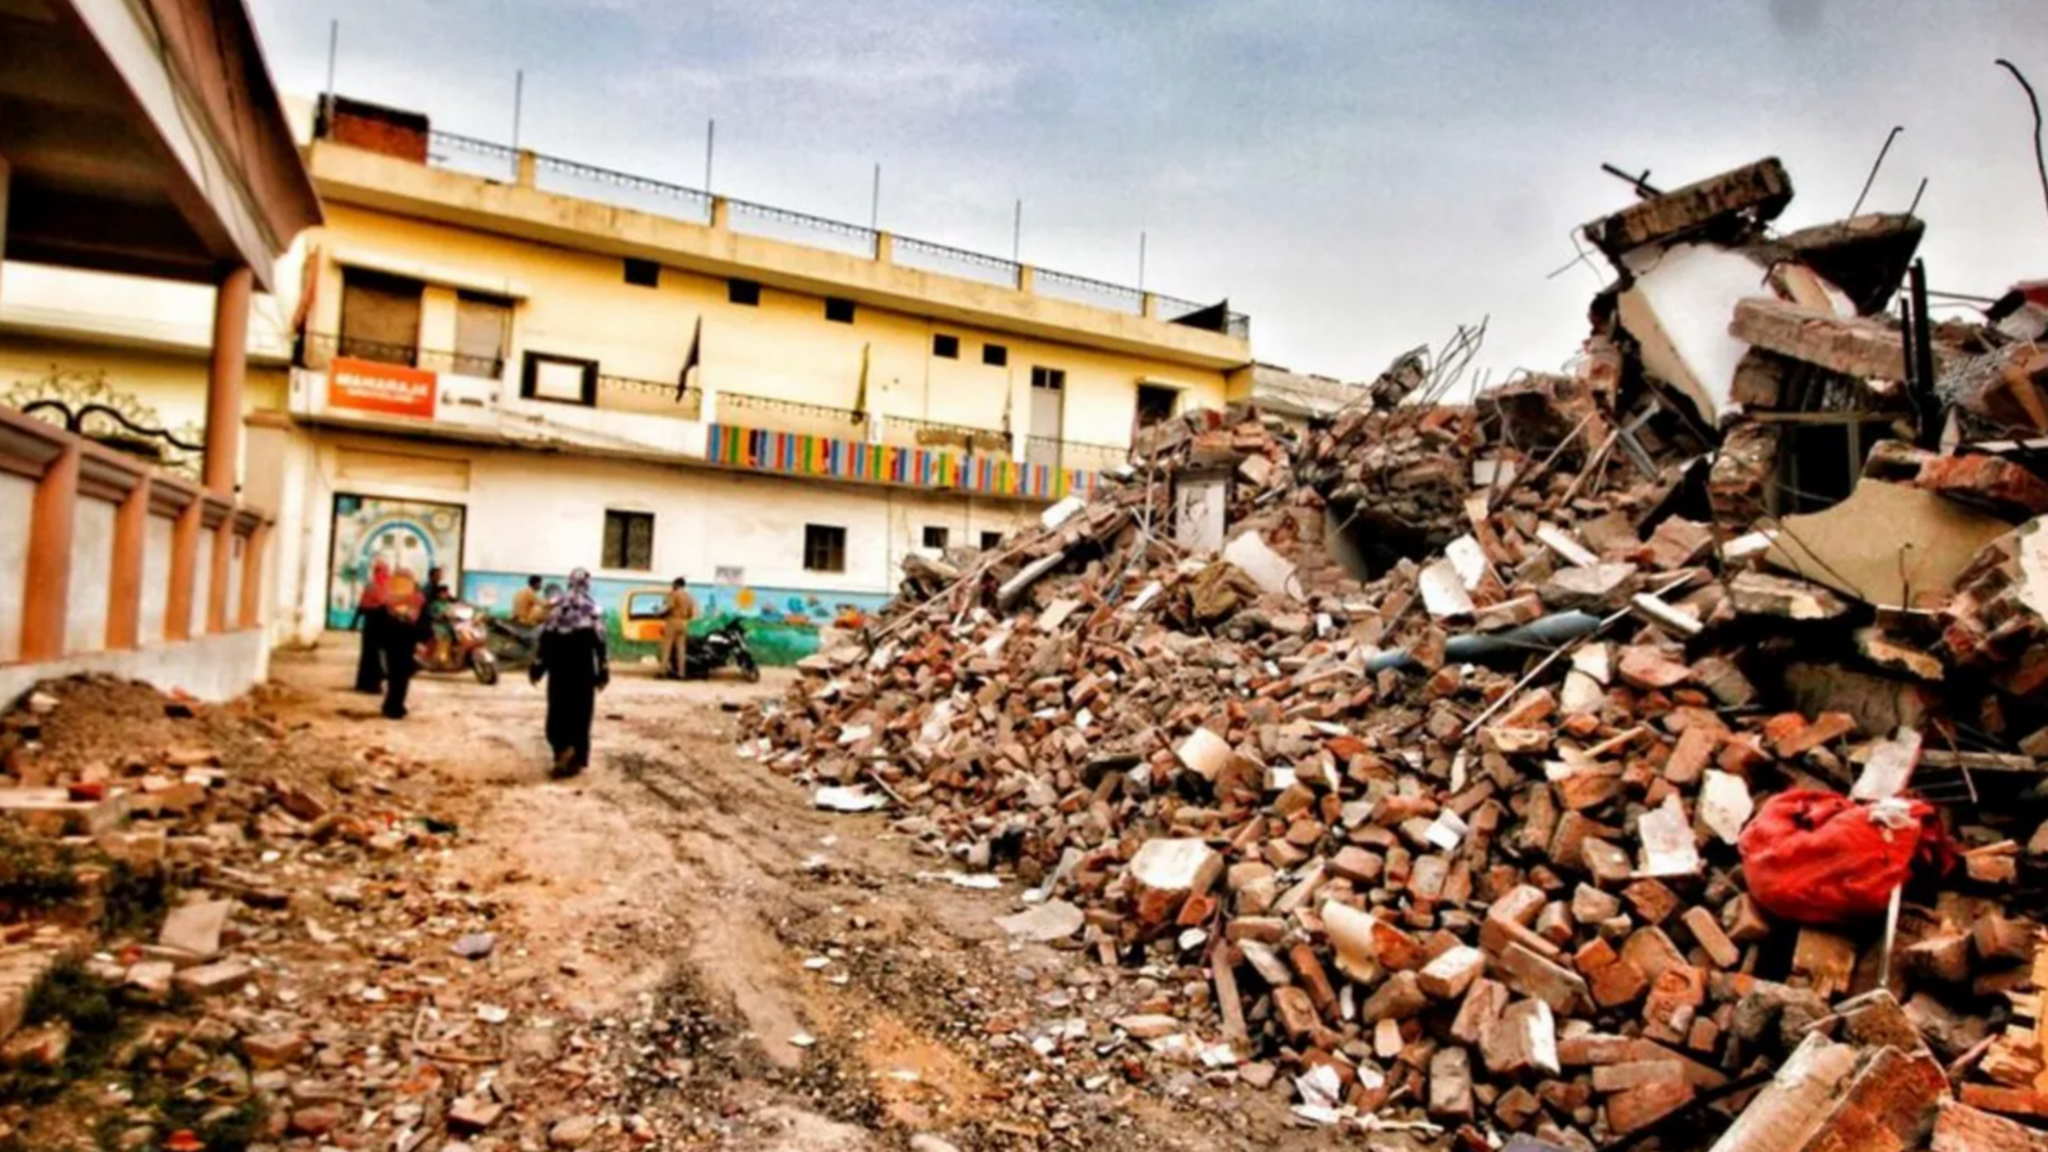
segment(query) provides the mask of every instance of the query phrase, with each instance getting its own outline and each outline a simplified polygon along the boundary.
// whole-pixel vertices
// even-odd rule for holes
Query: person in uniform
[[[673,581],[671,591],[667,594],[661,655],[663,674],[675,679],[683,675],[687,656],[687,638],[689,626],[698,617],[698,606],[688,591],[686,578],[678,577]]]

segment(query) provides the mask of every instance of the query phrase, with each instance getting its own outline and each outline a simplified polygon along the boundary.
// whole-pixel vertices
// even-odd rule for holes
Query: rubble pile
[[[1412,358],[1380,401],[1291,436],[1250,409],[1192,414],[1150,431],[1119,484],[1047,511],[1044,529],[963,565],[921,566],[869,633],[811,658],[783,701],[754,713],[744,753],[818,788],[838,808],[896,805],[895,828],[962,868],[1014,874],[1052,936],[1181,989],[1120,1030],[1219,1082],[1280,1083],[1303,1122],[1451,1132],[1470,1148],[1519,1132],[1573,1150],[1641,1136],[1735,1149],[1981,1147],[2013,1117],[2048,1120],[2048,1076],[2035,1026],[2048,716],[2048,488],[2034,469],[2048,421],[2024,306],[1977,326],[1884,316],[1922,231],[1911,216],[1875,216],[1774,236],[1792,184],[1775,160],[1639,201],[1584,230],[1618,272],[1571,374],[1522,376],[1466,405],[1444,404]],[[1769,863],[1745,830],[1767,804],[1830,793],[1882,843],[1912,832],[1915,797],[1934,815],[1889,916],[1786,919],[1750,891]]]

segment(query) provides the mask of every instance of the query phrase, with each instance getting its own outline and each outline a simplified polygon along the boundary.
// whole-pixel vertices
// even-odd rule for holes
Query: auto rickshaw
[[[668,588],[662,587],[631,589],[625,594],[621,619],[621,637],[626,642],[659,645],[664,638]]]

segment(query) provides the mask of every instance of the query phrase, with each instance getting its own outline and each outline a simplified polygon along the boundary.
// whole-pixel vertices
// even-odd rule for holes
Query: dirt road
[[[1322,1145],[1329,1134],[1289,1130],[1282,1100],[1122,1049],[1106,1021],[1147,1008],[1159,985],[1145,974],[1104,969],[1079,954],[1014,943],[991,919],[1023,908],[1016,885],[992,892],[956,886],[953,863],[923,854],[882,815],[839,816],[813,810],[802,788],[734,755],[732,706],[751,695],[782,692],[786,675],[761,683],[672,684],[627,671],[601,699],[594,769],[568,783],[546,779],[540,692],[514,674],[490,689],[466,679],[420,679],[410,720],[391,724],[345,687],[353,659],[348,637],[313,655],[279,654],[273,676],[290,687],[292,718],[349,741],[380,744],[423,762],[467,800],[463,847],[437,862],[442,881],[494,900],[513,958],[498,981],[532,1024],[516,1033],[515,1106],[534,1131],[564,1116],[587,1115],[600,1125],[590,1147],[727,1147],[795,1152],[898,1147],[936,1135],[960,1148],[1226,1149]]]

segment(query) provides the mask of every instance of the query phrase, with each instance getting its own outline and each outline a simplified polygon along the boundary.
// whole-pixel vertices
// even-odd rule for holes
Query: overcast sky
[[[1870,209],[1903,210],[1924,175],[1930,281],[1941,289],[1994,295],[2017,278],[2048,277],[2048,220],[2030,151],[2031,117],[2019,88],[1992,60],[2009,55],[2048,94],[2048,1],[2034,0],[1726,0],[1722,2],[1415,0],[1099,0],[250,0],[281,87],[310,95],[325,85],[329,18],[340,18],[338,91],[428,113],[438,128],[505,141],[511,136],[514,70],[525,69],[523,144],[541,151],[694,185],[703,178],[705,120],[717,118],[717,191],[864,223],[873,163],[883,164],[881,226],[903,234],[1008,255],[1014,199],[1024,200],[1022,254],[1028,263],[1126,283],[1137,280],[1139,232],[1149,233],[1146,286],[1250,312],[1258,358],[1349,379],[1371,377],[1396,353],[1490,314],[1485,364],[1494,372],[1561,366],[1585,335],[1585,306],[1601,280],[1583,266],[1546,278],[1574,258],[1570,230],[1632,198],[1599,164],[1609,160],[1668,188],[1773,153],[1786,161],[1797,192],[1784,227],[1846,215],[1889,128],[1905,126],[1868,199]]]

